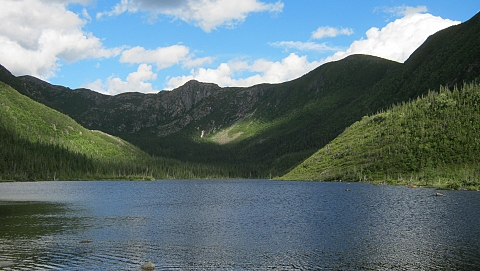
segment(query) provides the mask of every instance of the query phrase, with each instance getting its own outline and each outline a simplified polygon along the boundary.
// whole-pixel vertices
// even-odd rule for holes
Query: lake
[[[291,182],[262,180],[228,180],[162,181],[142,182],[117,181],[0,183],[0,270],[140,270],[143,263],[150,261],[160,270],[472,270],[480,268],[480,192],[456,191],[441,191],[445,196],[433,196],[437,191],[430,189],[348,183]]]

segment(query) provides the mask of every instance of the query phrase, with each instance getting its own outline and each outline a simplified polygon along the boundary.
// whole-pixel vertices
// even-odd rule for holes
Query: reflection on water
[[[432,270],[468,270],[480,267],[480,194],[476,192],[447,191],[445,197],[433,197],[434,190],[362,184],[331,183],[287,182],[253,180],[249,181],[187,181],[6,183],[0,184],[0,227],[0,270],[140,270],[141,264],[147,261],[153,261],[159,270]]]
[[[0,217],[2,221],[0,225],[0,238],[9,238],[14,239],[29,238],[33,238],[59,231],[62,229],[63,220],[61,218],[61,214],[66,212],[61,204],[46,203],[38,202],[0,202]]]
[[[65,203],[34,202],[26,201],[0,201],[0,252],[0,266],[1,270],[11,270],[6,268],[13,266],[19,269],[24,268],[30,269],[34,266],[40,267],[44,265],[38,263],[38,259],[43,254],[49,251],[58,249],[57,244],[59,243],[57,237],[69,235],[80,226],[80,221],[69,215],[70,211]]]

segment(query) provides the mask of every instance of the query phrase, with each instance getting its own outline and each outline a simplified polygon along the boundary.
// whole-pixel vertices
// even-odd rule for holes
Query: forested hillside
[[[480,106],[480,84],[466,84],[460,89],[456,88],[452,91],[442,87],[439,92],[430,92],[425,96],[414,101],[394,106],[389,110],[364,118],[348,128],[338,137],[282,178],[292,180],[343,181],[365,181],[379,183],[420,185],[459,189],[480,189]]]

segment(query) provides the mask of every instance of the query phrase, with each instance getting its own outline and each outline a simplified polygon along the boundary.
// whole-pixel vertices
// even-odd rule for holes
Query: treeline
[[[394,184],[412,184],[432,186],[453,189],[478,189],[480,185],[480,136],[480,84],[465,84],[462,88],[450,90],[442,87],[439,92],[432,92],[411,102],[404,102],[377,114],[365,117],[348,128],[342,134],[288,174],[283,179],[308,179],[326,181],[340,180],[382,182]]]
[[[95,168],[93,161],[85,155],[71,152],[55,145],[50,145],[39,143],[32,143],[27,140],[20,138],[0,125],[0,180],[7,180],[21,181],[30,180],[42,180],[71,179],[83,177],[85,173],[94,172]]]

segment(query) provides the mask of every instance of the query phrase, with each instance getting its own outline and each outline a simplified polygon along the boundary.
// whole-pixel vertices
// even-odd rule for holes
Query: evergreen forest
[[[431,186],[447,189],[459,189],[478,190],[480,186],[480,136],[480,84],[466,84],[459,88],[450,89],[443,87],[437,92],[432,91],[416,100],[395,105],[390,109],[370,116],[366,116],[346,129],[343,133],[282,178],[290,180],[339,181],[363,181],[377,183]]]

